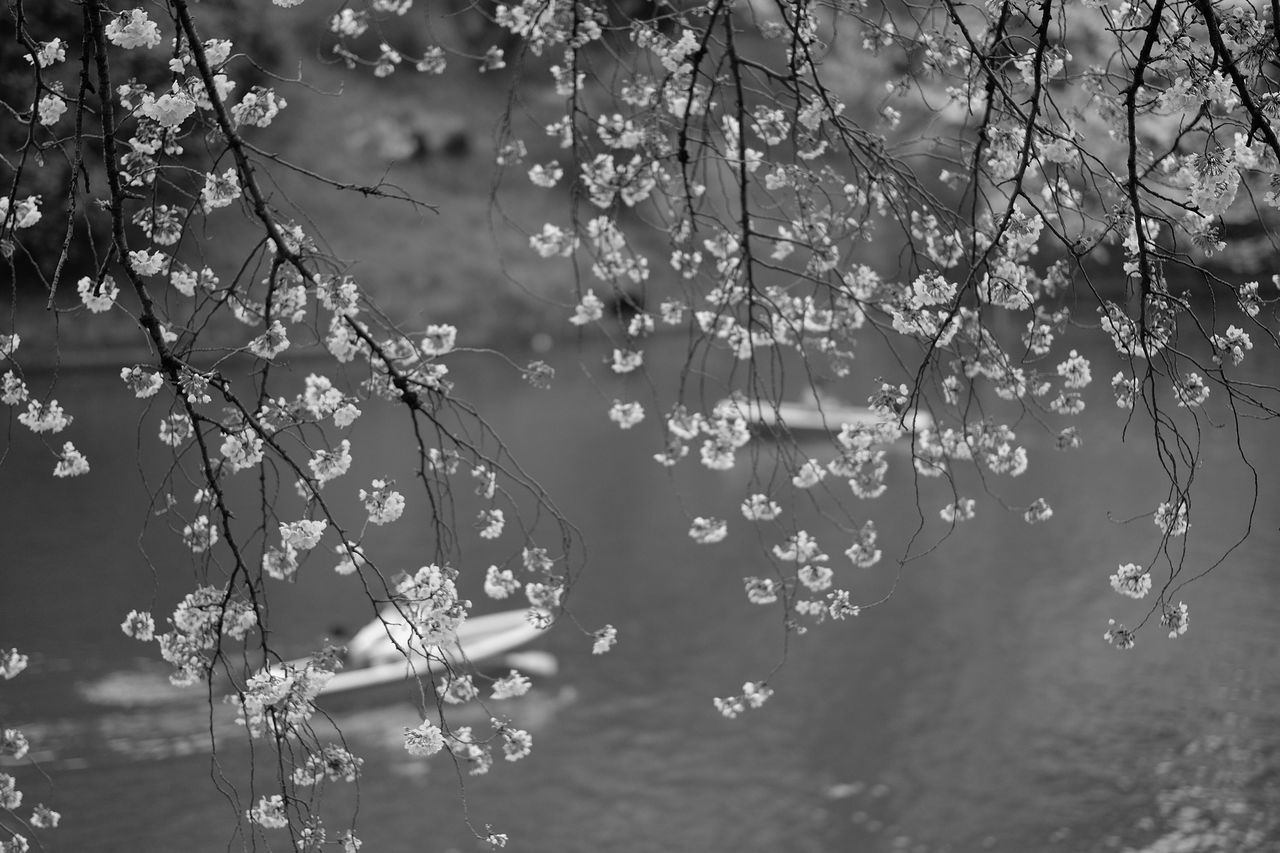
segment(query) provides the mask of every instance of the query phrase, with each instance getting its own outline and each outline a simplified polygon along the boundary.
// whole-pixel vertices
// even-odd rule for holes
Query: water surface
[[[938,551],[905,566],[890,604],[791,640],[788,663],[772,680],[778,694],[763,708],[731,722],[718,717],[710,701],[768,673],[784,654],[780,619],[741,596],[740,577],[769,571],[752,536],[699,547],[683,536],[690,515],[736,516],[736,505],[753,487],[747,471],[674,480],[650,459],[654,434],[623,434],[602,416],[613,397],[644,393],[635,380],[587,380],[566,355],[552,391],[535,390],[505,371],[465,354],[453,366],[459,385],[584,534],[590,559],[571,600],[583,625],[616,624],[622,640],[611,655],[593,658],[587,638],[561,626],[535,645],[558,656],[561,671],[503,710],[536,738],[531,758],[466,784],[472,821],[509,833],[515,850],[725,853],[791,851],[1280,850],[1280,645],[1277,496],[1265,424],[1248,424],[1245,439],[1265,479],[1254,537],[1208,579],[1179,593],[1191,607],[1191,633],[1175,642],[1150,625],[1132,652],[1113,652],[1100,639],[1110,616],[1132,623],[1141,609],[1111,592],[1106,579],[1120,561],[1146,561],[1156,540],[1149,518],[1122,525],[1107,520],[1149,512],[1164,494],[1141,433],[1118,442],[1122,420],[1103,386],[1091,389],[1084,449],[1058,454],[1049,436],[1031,439],[1032,471],[1001,486],[1013,504],[1044,495],[1057,510],[1051,523],[1031,529],[990,501]],[[65,814],[52,850],[221,850],[243,844],[233,827],[246,752],[232,737],[210,761],[208,730],[234,735],[230,710],[195,691],[171,689],[154,651],[125,638],[116,626],[132,607],[165,611],[193,584],[181,547],[146,506],[143,473],[154,478],[163,459],[152,439],[160,412],[142,410],[106,370],[63,374],[57,396],[84,414],[68,434],[94,465],[89,477],[67,483],[47,476],[53,461],[14,423],[0,480],[4,591],[0,601],[0,644],[32,652],[29,672],[0,687],[0,714],[29,731],[49,782],[28,766],[15,769],[31,803],[42,799]],[[477,847],[459,818],[459,783],[448,762],[411,760],[400,747],[402,729],[418,720],[407,686],[334,703],[332,713],[368,770],[358,796],[364,850],[466,851]],[[369,617],[354,580],[331,574],[326,554],[272,604],[280,645],[303,653],[339,623],[354,629]],[[1240,534],[1244,470],[1227,450],[1206,457],[1190,542],[1190,564],[1210,562]],[[374,406],[355,428],[356,444],[370,447],[347,480],[351,490],[380,473],[412,480],[402,461],[410,439],[402,416]],[[898,552],[919,523],[905,454],[895,453],[886,498],[849,506],[877,521],[887,555]],[[411,569],[428,561],[429,530],[403,522],[378,542],[385,563]],[[847,586],[871,600],[894,584],[895,567],[888,561],[870,572],[839,569]],[[464,551],[464,580],[476,600],[487,553]],[[921,494],[931,532],[946,493],[925,482]],[[827,545],[837,562],[846,544]]]

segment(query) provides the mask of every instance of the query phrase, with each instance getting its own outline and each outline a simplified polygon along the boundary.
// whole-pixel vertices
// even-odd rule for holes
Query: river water
[[[1264,480],[1253,537],[1209,577],[1178,593],[1191,607],[1191,631],[1174,642],[1151,624],[1131,652],[1115,652],[1101,640],[1109,617],[1133,624],[1142,609],[1112,592],[1106,579],[1119,562],[1148,562],[1157,534],[1149,519],[1115,522],[1151,510],[1164,494],[1141,429],[1119,442],[1123,419],[1101,380],[1090,390],[1083,449],[1058,453],[1050,436],[1031,437],[1032,471],[1000,487],[1013,504],[1044,495],[1057,510],[1051,523],[1031,529],[990,500],[938,550],[905,566],[889,604],[792,639],[770,703],[733,721],[719,718],[710,700],[766,675],[785,653],[776,614],[745,602],[740,577],[768,573],[755,538],[737,535],[716,546],[696,546],[684,535],[690,514],[732,516],[751,484],[746,470],[696,478],[670,477],[650,459],[654,434],[623,433],[603,417],[610,401],[640,388],[632,379],[588,380],[576,364],[604,353],[547,355],[560,372],[551,390],[537,390],[477,356],[457,355],[452,374],[526,467],[581,529],[590,555],[570,603],[584,626],[616,625],[621,641],[610,655],[593,657],[588,639],[562,625],[531,646],[556,656],[561,668],[502,710],[535,737],[532,756],[465,785],[472,821],[511,834],[511,849],[560,853],[847,851],[1235,851],[1280,849],[1280,593],[1277,473],[1266,424],[1246,424],[1244,440]],[[41,767],[11,766],[28,796],[64,813],[62,828],[43,835],[50,850],[144,851],[240,849],[231,792],[246,756],[233,737],[211,764],[207,727],[227,733],[230,713],[201,694],[168,688],[165,666],[116,627],[132,607],[166,612],[192,582],[178,546],[147,507],[141,473],[156,475],[155,421],[121,388],[116,369],[62,374],[57,396],[82,418],[68,434],[93,463],[90,476],[69,483],[47,477],[53,463],[15,422],[0,476],[0,647],[19,646],[33,655],[30,670],[0,687],[0,717],[27,730]],[[358,799],[364,851],[465,851],[479,847],[460,819],[459,781],[447,761],[411,759],[401,748],[401,732],[418,721],[407,687],[346,698],[328,709],[366,765]],[[302,653],[338,623],[354,628],[368,617],[351,581],[318,566],[272,605],[278,644]],[[1229,448],[1206,450],[1187,565],[1205,565],[1243,532],[1248,473]],[[855,510],[876,519],[887,556],[899,552],[918,522],[907,456],[894,451],[887,496]],[[372,458],[358,458],[350,488],[401,465],[410,435],[394,412],[373,407],[354,429]],[[384,553],[413,569],[427,531],[402,522]],[[894,583],[889,562],[844,580],[864,599],[876,598]],[[946,494],[927,482],[920,493],[931,532]],[[461,566],[472,598],[481,599],[474,573]],[[1116,369],[1100,359],[1093,374],[1103,380]]]

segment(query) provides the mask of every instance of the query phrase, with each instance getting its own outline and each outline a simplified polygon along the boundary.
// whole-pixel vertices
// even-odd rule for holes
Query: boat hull
[[[543,632],[526,621],[527,610],[514,610],[468,618],[462,623],[455,642],[439,647],[432,647],[424,654],[416,644],[410,642],[411,632],[393,609],[363,628],[348,645],[349,656],[363,664],[336,672],[320,691],[320,695],[332,695],[417,678],[444,671],[446,664],[484,663],[529,642]],[[307,660],[290,661],[290,666],[304,666]],[[407,657],[401,649],[412,649]]]

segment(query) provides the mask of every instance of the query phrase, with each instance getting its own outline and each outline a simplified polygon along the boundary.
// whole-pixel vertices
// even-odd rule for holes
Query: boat
[[[336,672],[320,691],[321,695],[334,694],[424,676],[431,672],[443,672],[446,661],[480,663],[496,658],[536,638],[543,630],[528,623],[526,608],[478,616],[469,616],[458,629],[455,641],[442,647],[431,647],[426,654],[419,651],[420,644],[411,642],[411,629],[396,610],[391,607],[358,632],[347,645],[349,667]],[[289,662],[294,666],[305,665],[306,660]],[[407,658],[402,650],[412,650]]]
[[[775,408],[763,407],[756,412],[753,421],[769,429],[794,432],[839,432],[845,424],[871,426],[889,423],[895,420],[866,407],[843,405],[830,403],[822,404],[783,402]],[[909,432],[919,432],[933,427],[933,419],[928,413],[917,409],[907,415],[904,420]]]
[[[762,400],[739,403],[727,399],[722,405],[736,405],[748,422],[774,435],[785,433],[838,433],[845,424],[876,427],[899,422],[906,425],[904,436],[934,428],[934,420],[927,411],[915,409],[907,413],[901,420],[878,412],[869,407],[849,405],[827,398],[821,398],[811,394],[809,399],[801,401],[783,401],[774,406]]]

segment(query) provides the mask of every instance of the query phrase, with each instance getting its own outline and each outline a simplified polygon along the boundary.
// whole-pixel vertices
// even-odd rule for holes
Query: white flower
[[[328,333],[325,338],[325,345],[330,354],[340,363],[346,363],[352,361],[363,345],[340,316],[334,316],[331,321]]]
[[[241,196],[241,189],[238,178],[238,174],[235,168],[229,168],[220,175],[215,172],[206,174],[201,196],[203,210],[207,213],[215,209],[226,207],[230,205]]]
[[[727,523],[720,519],[712,518],[694,517],[688,534],[694,541],[700,544],[712,544],[717,543],[725,539],[727,535]]]
[[[1112,388],[1116,396],[1116,407],[1124,409],[1133,409],[1138,388],[1138,379],[1127,379],[1123,372],[1117,372],[1111,380]]]
[[[16,778],[6,773],[0,773],[0,808],[11,812],[17,810],[21,805],[24,793],[17,788]],[[18,849],[26,850],[24,839],[24,846]]]
[[[852,603],[849,590],[837,589],[826,594],[826,615],[833,620],[840,621],[860,615],[861,607]]]
[[[231,40],[221,39],[210,39],[205,41],[203,46],[206,54],[206,60],[211,68],[215,68],[221,65],[229,58],[233,46]]]
[[[146,12],[138,8],[122,12],[106,26],[104,30],[107,40],[119,47],[129,49],[140,47],[153,48],[161,42],[161,34],[158,25],[150,20]]]
[[[41,197],[37,195],[31,195],[25,199],[18,201],[13,210],[12,227],[16,229],[28,228],[36,224],[41,219],[41,212],[39,208]],[[4,220],[9,214],[10,208],[10,203],[7,195],[0,195],[0,221]]]
[[[330,31],[339,35],[354,38],[358,37],[367,31],[368,26],[364,12],[357,12],[350,9],[343,9],[332,17],[330,21]]]
[[[295,767],[293,778],[295,784],[304,786],[315,785],[326,779],[330,781],[356,782],[364,761],[344,748],[335,744],[327,744],[318,752],[311,752],[302,766]]]
[[[56,123],[66,111],[67,107],[65,101],[58,94],[50,94],[41,98],[38,104],[39,123],[44,126],[50,126]]]
[[[178,447],[188,438],[192,435],[193,429],[190,419],[184,414],[178,413],[162,419],[159,432],[159,438],[162,443],[172,447]]]
[[[1182,381],[1174,383],[1173,388],[1179,407],[1193,407],[1202,406],[1208,399],[1210,395],[1210,389],[1204,378],[1192,370],[1186,374]]]
[[[1243,330],[1233,325],[1228,327],[1225,334],[1213,336],[1212,342],[1217,352],[1214,357],[1215,362],[1221,363],[1223,355],[1230,355],[1234,365],[1238,365],[1243,361],[1245,352],[1253,348],[1251,337]]]
[[[488,567],[484,584],[484,592],[490,597],[497,600],[507,599],[521,584],[514,576],[511,570],[500,570],[495,564]]]
[[[781,508],[777,503],[770,500],[766,494],[754,494],[742,503],[741,508],[742,513],[747,520],[754,521],[769,521],[778,517],[781,513]]]
[[[746,577],[744,581],[746,595],[750,603],[758,605],[766,605],[777,601],[777,594],[779,586],[775,580],[770,578]]]
[[[1114,619],[1108,619],[1108,629],[1104,634],[1104,640],[1118,650],[1128,650],[1133,648],[1135,644],[1134,632],[1125,628],[1124,624],[1117,624]]]
[[[526,598],[534,609],[549,615],[560,606],[561,598],[565,588],[560,583],[540,583],[530,582],[525,585]]]
[[[189,91],[199,107],[205,109],[212,109],[212,103],[202,79],[198,77],[188,78]],[[215,92],[219,100],[224,103],[228,102],[231,94],[235,89],[237,84],[224,73],[217,73],[213,78]]]
[[[308,464],[310,469],[321,486],[345,474],[349,469],[352,462],[350,451],[350,440],[343,439],[337,450],[317,450]]]
[[[10,406],[14,406],[28,399],[29,392],[24,381],[11,371],[7,371],[0,380],[0,402]]]
[[[279,531],[285,545],[300,550],[307,550],[315,547],[319,542],[327,526],[327,521],[323,520],[304,520],[279,524]]]
[[[278,98],[273,91],[256,85],[235,105],[231,108],[231,117],[237,125],[248,125],[262,127],[269,126],[280,110],[287,106],[287,102],[282,98]]]
[[[481,73],[506,67],[504,59],[504,51],[496,46],[491,46],[487,50],[483,58],[480,69]]]
[[[118,288],[111,275],[106,275],[96,289],[94,280],[87,276],[80,279],[77,285],[77,290],[84,305],[93,313],[102,313],[109,310],[113,306],[118,295]]]
[[[471,472],[471,476],[479,482],[475,493],[482,496],[487,500],[492,500],[496,492],[497,482],[497,476],[496,472],[491,470],[485,464],[475,465]]]
[[[1092,379],[1089,361],[1074,350],[1071,350],[1067,359],[1057,366],[1057,372],[1059,376],[1064,377],[1064,387],[1071,389],[1078,389],[1086,387]]]
[[[185,296],[189,297],[194,296],[196,287],[200,286],[208,290],[214,290],[219,284],[219,280],[210,268],[205,267],[198,273],[185,267],[171,272],[170,280],[175,289]]]
[[[184,526],[182,536],[185,545],[194,553],[199,554],[213,547],[219,539],[218,529],[212,524],[206,515],[200,515],[190,524]]]
[[[453,731],[447,747],[455,758],[471,764],[470,775],[484,775],[491,767],[493,759],[488,745],[473,738],[472,727],[462,726]],[[491,835],[484,840],[492,846],[502,846],[505,842],[505,836],[501,836],[501,841],[494,841],[497,836]]]
[[[29,753],[29,741],[25,734],[19,729],[5,728],[0,733],[0,755],[9,754],[15,759],[22,759]]]
[[[443,73],[447,66],[447,60],[442,48],[436,45],[432,45],[425,50],[422,58],[415,65],[415,69],[420,72],[439,75]]]
[[[50,829],[57,828],[61,817],[60,813],[49,808],[41,803],[36,805],[30,818],[30,822],[33,827],[40,829]]]
[[[229,470],[233,473],[256,466],[264,457],[264,440],[249,427],[236,432],[226,434],[220,448],[221,453]]]
[[[392,489],[387,481],[375,479],[371,483],[372,491],[367,491],[362,488],[359,492],[359,498],[363,503],[370,522],[377,525],[383,525],[396,521],[402,514],[405,508],[405,499],[399,492]]]
[[[789,536],[784,545],[773,546],[772,552],[776,559],[785,562],[807,563],[826,562],[829,558],[827,554],[823,553],[817,540],[804,530],[799,530],[794,534]]]
[[[760,708],[772,695],[774,691],[762,682],[749,682],[743,685],[743,691],[741,695],[724,698],[714,698],[713,703],[717,710],[726,718],[733,719],[737,717],[749,708]]]
[[[498,700],[502,699],[518,697],[527,693],[531,686],[529,679],[514,669],[505,676],[496,680],[492,686],[491,698]]]
[[[359,312],[360,289],[356,281],[351,276],[330,276],[318,282],[315,293],[322,306],[337,315],[344,317],[355,317]]]
[[[403,60],[402,54],[384,42],[379,44],[380,54],[375,64],[373,73],[377,77],[386,77],[393,73]]]
[[[622,429],[630,429],[643,420],[645,415],[643,408],[638,402],[631,402],[625,403],[615,400],[608,413],[609,419],[617,424]]]
[[[154,638],[155,622],[150,612],[131,610],[120,627],[125,635],[143,642],[149,642]]]
[[[67,44],[58,37],[50,41],[41,43],[39,50],[35,53],[35,61],[39,68],[46,68],[58,62],[64,61],[66,57],[65,48]],[[29,64],[32,62],[32,56],[29,54],[24,57]]]
[[[877,533],[874,523],[870,520],[864,523],[851,547],[844,552],[854,565],[860,568],[870,568],[877,564],[882,556],[882,551],[876,547]]]
[[[367,567],[369,563],[362,549],[358,546],[348,541],[333,548],[340,558],[334,570],[337,574],[344,575],[354,574],[360,568]]]
[[[1250,317],[1256,317],[1261,309],[1259,294],[1259,282],[1251,281],[1241,285],[1237,292],[1238,302],[1239,307]]]
[[[129,266],[139,275],[144,276],[156,275],[164,268],[167,257],[160,251],[152,251],[141,250],[128,252]]]
[[[498,538],[501,534],[505,525],[504,513],[500,508],[481,510],[477,524],[481,526],[480,534],[481,538],[492,539]]]
[[[1152,580],[1149,572],[1144,572],[1143,567],[1137,564],[1130,563],[1119,565],[1117,573],[1110,575],[1111,585],[1116,592],[1135,599],[1140,599],[1146,596],[1152,587]]]
[[[28,657],[18,652],[16,648],[12,648],[6,653],[0,654],[0,674],[6,681],[12,679],[25,670],[28,664]]]
[[[797,577],[804,586],[813,592],[820,592],[829,589],[832,585],[834,573],[830,567],[819,565],[804,565],[797,571]]]
[[[975,515],[976,500],[970,498],[961,498],[956,501],[945,506],[940,510],[939,514],[942,520],[950,524],[971,520]]]
[[[592,655],[606,654],[615,645],[617,637],[617,632],[613,625],[605,625],[604,627],[593,634],[593,640]]]
[[[306,387],[300,401],[311,416],[318,420],[330,415],[343,405],[344,399],[343,395],[338,389],[334,388],[331,380],[321,375],[311,374],[305,379]]]
[[[633,315],[628,324],[627,334],[632,337],[643,337],[652,333],[655,329],[656,325],[652,316],[643,312]]]
[[[568,257],[572,255],[578,244],[576,236],[552,224],[548,223],[543,225],[542,231],[531,235],[529,239],[530,245],[542,258],[549,258],[555,256]]]
[[[89,463],[82,453],[75,448],[72,442],[65,442],[59,460],[53,472],[54,476],[60,478],[75,477],[89,472],[90,468]]]
[[[288,581],[292,580],[298,568],[297,551],[293,548],[286,546],[282,548],[269,548],[264,552],[262,560],[262,570],[268,576],[277,580]]]
[[[817,460],[809,458],[800,468],[792,479],[793,486],[800,489],[808,489],[820,482],[827,473],[825,467]]]
[[[565,170],[554,160],[544,166],[539,163],[530,168],[528,175],[530,180],[534,185],[545,188],[553,188],[562,178]]]
[[[1181,536],[1185,534],[1189,527],[1187,516],[1188,505],[1184,500],[1177,503],[1176,511],[1169,502],[1163,502],[1158,506],[1153,519],[1154,523],[1164,533],[1171,537]]]
[[[163,385],[163,376],[159,373],[146,370],[139,366],[121,368],[120,377],[138,399],[146,399],[155,395]]]
[[[268,829],[280,829],[288,826],[288,818],[282,796],[277,794],[270,797],[264,795],[255,807],[246,814],[252,822]]]
[[[143,93],[138,111],[143,115],[152,119],[164,127],[174,129],[180,126],[195,110],[196,104],[186,93],[177,88],[176,83],[172,91],[156,98],[149,93]]]
[[[1173,639],[1187,632],[1189,624],[1188,608],[1185,603],[1179,602],[1178,607],[1165,610],[1161,617],[1161,625],[1169,629],[1169,638]]]
[[[345,428],[351,425],[362,413],[360,409],[353,404],[347,403],[336,410],[333,414],[333,420],[336,426],[340,428]]]
[[[438,690],[441,697],[447,704],[462,704],[470,701],[478,697],[479,693],[471,676],[467,674],[460,674],[453,677],[442,676]]]
[[[532,745],[532,738],[528,732],[502,723],[498,719],[491,718],[492,723],[503,739],[503,748],[505,759],[511,762],[517,761],[525,757],[530,753]],[[496,846],[504,846],[504,843],[496,843]]]
[[[18,416],[19,422],[35,433],[39,434],[47,432],[53,434],[60,432],[71,424],[74,418],[66,414],[57,400],[50,400],[47,405],[42,406],[38,401],[30,400],[26,411]]]
[[[588,289],[575,309],[574,315],[568,320],[572,325],[581,326],[591,322],[600,320],[603,315],[603,302],[596,296],[592,290]]]
[[[1047,520],[1053,516],[1053,509],[1044,498],[1038,498],[1024,513],[1024,520],[1029,524],[1039,523]]]
[[[289,348],[290,342],[285,329],[279,320],[273,319],[269,328],[261,335],[249,342],[247,349],[256,356],[263,359],[270,360]]]
[[[456,343],[457,329],[453,325],[442,324],[428,326],[421,347],[426,356],[440,356],[452,351]]]
[[[613,354],[612,369],[615,373],[622,374],[628,373],[633,371],[641,366],[643,361],[643,352],[635,351],[614,349]]]
[[[773,694],[773,690],[767,686],[762,682],[750,682],[743,685],[743,696],[748,706],[752,708],[760,708]]]

